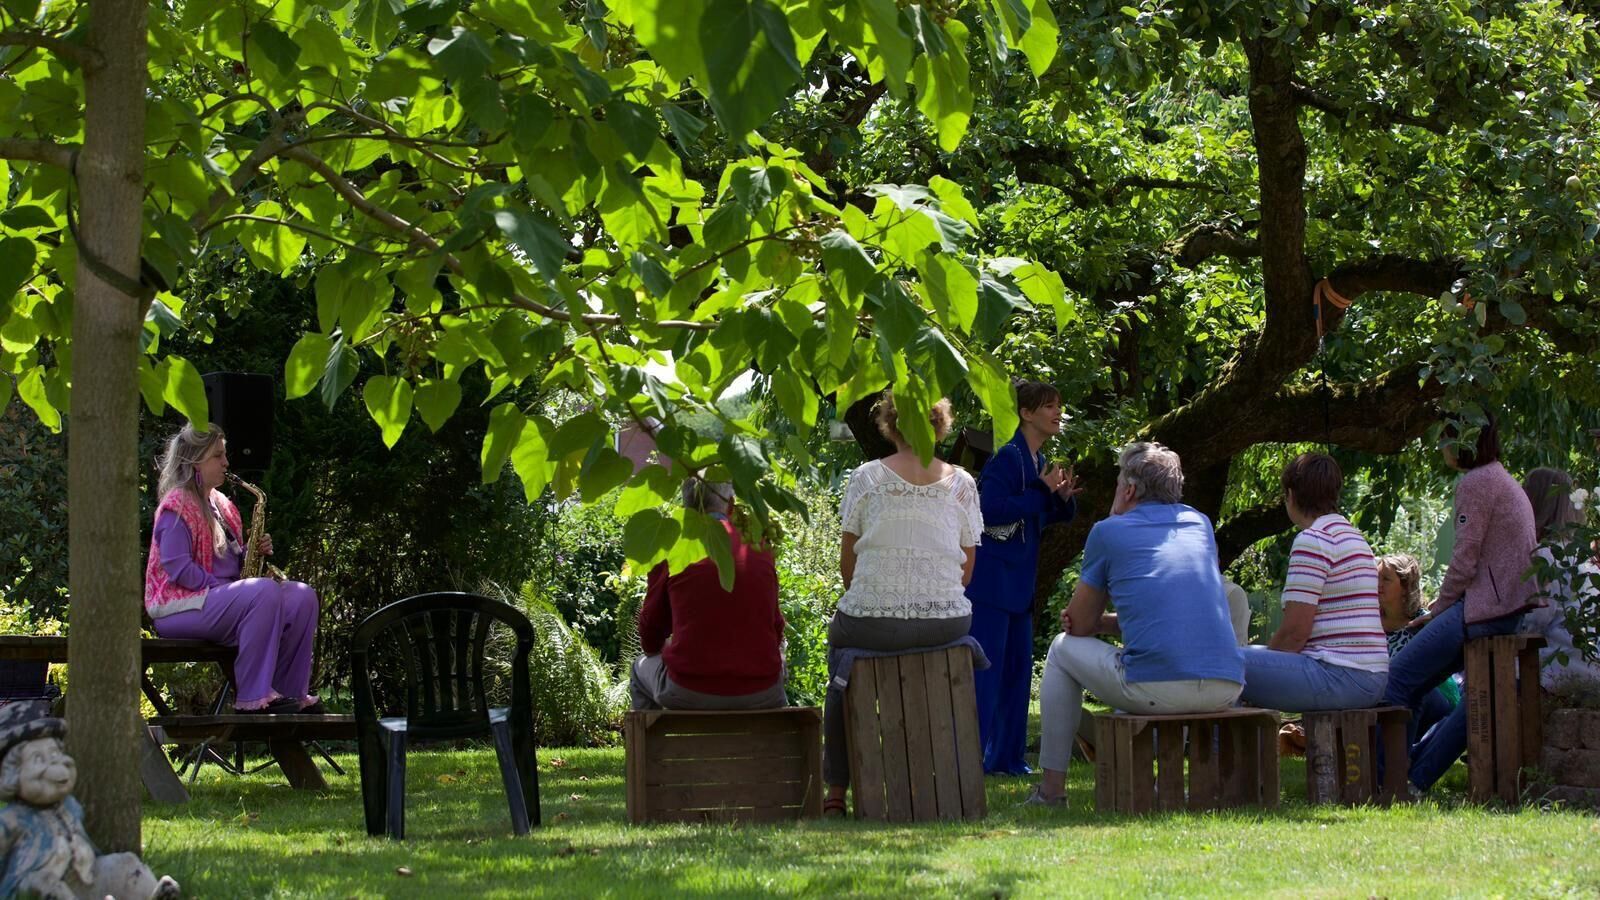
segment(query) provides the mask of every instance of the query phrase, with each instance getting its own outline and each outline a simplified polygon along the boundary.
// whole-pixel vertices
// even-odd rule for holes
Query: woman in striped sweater
[[[1282,597],[1283,619],[1268,645],[1243,648],[1246,684],[1240,699],[1247,705],[1293,711],[1360,708],[1374,705],[1383,696],[1388,674],[1387,646],[1380,617],[1377,570],[1372,549],[1362,534],[1336,510],[1343,477],[1336,460],[1322,453],[1304,453],[1292,461],[1283,472],[1284,503],[1290,518],[1300,531],[1294,542]]]

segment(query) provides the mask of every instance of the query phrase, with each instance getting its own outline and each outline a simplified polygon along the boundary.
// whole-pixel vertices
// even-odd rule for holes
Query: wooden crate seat
[[[1474,802],[1486,802],[1496,797],[1507,803],[1516,803],[1520,797],[1522,768],[1539,764],[1542,741],[1542,723],[1538,649],[1544,646],[1544,639],[1535,633],[1468,639],[1465,648],[1465,699],[1468,717],[1468,745],[1469,795]]]
[[[1402,706],[1384,706],[1359,709],[1304,713],[1303,724],[1307,741],[1306,759],[1307,793],[1309,803],[1341,803],[1347,805],[1374,803],[1385,806],[1411,799],[1406,787],[1409,762],[1406,731],[1411,712]],[[1380,782],[1376,757],[1381,744],[1385,759],[1384,776]]]
[[[1162,715],[1105,714],[1096,716],[1097,736],[1095,795],[1097,811],[1135,814],[1153,811],[1200,810],[1240,806],[1277,807],[1279,800],[1277,711],[1240,707],[1217,712]]]
[[[899,822],[982,818],[987,813],[971,654],[967,647],[856,660],[845,694],[846,733],[855,817]]]
[[[626,796],[629,819],[634,825],[648,822],[773,821],[821,816],[822,797],[821,756],[821,711],[813,706],[750,711],[631,711],[625,716]]]

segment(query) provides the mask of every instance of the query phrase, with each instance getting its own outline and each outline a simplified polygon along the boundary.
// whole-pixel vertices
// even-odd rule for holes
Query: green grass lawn
[[[1463,805],[1464,769],[1458,766],[1432,800],[1389,810],[1307,807],[1301,759],[1283,761],[1284,805],[1275,813],[1171,814],[1132,819],[1093,812],[1091,768],[1077,764],[1071,776],[1071,807],[1063,810],[1018,807],[1029,785],[1025,779],[989,779],[990,816],[982,822],[893,827],[835,820],[771,827],[628,826],[625,822],[622,749],[544,749],[539,756],[544,825],[525,838],[513,838],[492,751],[420,752],[411,755],[407,842],[365,836],[354,758],[339,757],[351,775],[330,777],[331,789],[322,795],[291,791],[274,769],[241,779],[206,769],[186,807],[146,806],[146,857],[156,871],[178,877],[190,897],[292,897],[751,896],[781,894],[1000,897],[1018,896],[1279,895],[1306,896],[1595,896],[1600,893],[1600,821],[1591,814],[1528,807],[1508,812]]]

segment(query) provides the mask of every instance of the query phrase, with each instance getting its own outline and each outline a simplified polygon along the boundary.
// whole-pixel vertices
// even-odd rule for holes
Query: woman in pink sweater
[[[1446,446],[1443,452],[1447,464],[1464,473],[1456,486],[1454,507],[1456,536],[1451,560],[1436,599],[1412,625],[1422,629],[1392,658],[1385,704],[1410,706],[1414,723],[1419,718],[1421,703],[1433,686],[1463,668],[1464,644],[1469,639],[1517,632],[1526,611],[1539,606],[1535,583],[1523,578],[1536,544],[1533,510],[1519,483],[1501,466],[1497,426],[1492,414],[1471,447]],[[1418,790],[1428,790],[1465,751],[1467,743],[1466,704],[1462,703],[1419,740],[1412,734],[1410,781]],[[1446,425],[1445,439],[1452,441],[1462,432],[1457,421]]]

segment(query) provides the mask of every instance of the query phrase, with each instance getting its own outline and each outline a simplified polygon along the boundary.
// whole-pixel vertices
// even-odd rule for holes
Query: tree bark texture
[[[99,279],[84,258],[90,255],[136,282],[139,276],[144,155],[147,40],[145,0],[94,0],[87,39],[104,63],[85,70],[85,140],[75,166],[80,252],[76,270],[68,460],[71,701],[68,708],[70,750],[80,770],[76,794],[85,806],[85,827],[102,852],[140,851],[139,712],[139,613],[142,595],[138,513],[138,394],[136,368],[143,304]]]

